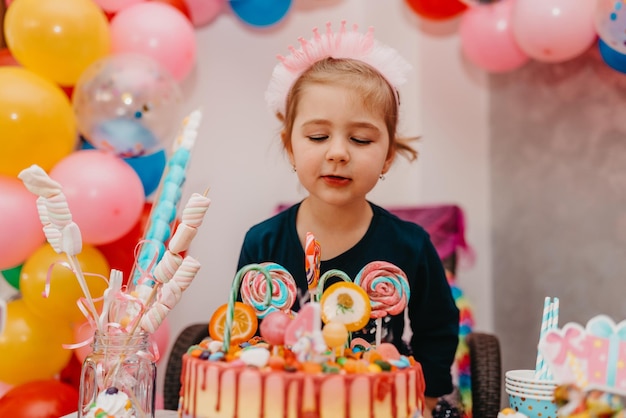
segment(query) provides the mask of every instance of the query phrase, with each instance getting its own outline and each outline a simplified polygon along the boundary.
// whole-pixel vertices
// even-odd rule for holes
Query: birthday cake
[[[191,347],[183,357],[182,364],[179,416],[185,418],[287,417],[408,418],[422,417],[425,385],[421,365],[411,357],[401,355],[393,344],[381,342],[372,345],[361,338],[351,338],[351,333],[359,330],[373,318],[381,318],[381,307],[373,302],[362,285],[365,281],[361,275],[353,281],[337,270],[328,272],[318,280],[314,277],[309,282],[309,289],[320,289],[295,314],[289,309],[295,296],[295,281],[281,266],[272,262],[243,267],[236,275],[229,302],[216,310],[209,324],[210,337]],[[408,285],[386,286],[400,293],[392,308],[403,310],[408,298]],[[324,282],[333,275],[344,279],[324,289]],[[381,261],[363,271],[386,271]],[[241,288],[241,301],[237,301],[237,291]]]

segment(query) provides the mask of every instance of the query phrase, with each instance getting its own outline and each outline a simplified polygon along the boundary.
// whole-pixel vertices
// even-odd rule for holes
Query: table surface
[[[157,410],[155,414],[155,418],[178,418],[177,411],[165,410]],[[60,418],[75,418],[77,417],[77,413],[73,413]]]

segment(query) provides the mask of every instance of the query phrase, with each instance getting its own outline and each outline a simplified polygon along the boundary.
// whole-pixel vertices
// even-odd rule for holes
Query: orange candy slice
[[[255,312],[252,307],[241,302],[235,302],[234,309],[231,332],[230,343],[232,345],[238,344],[247,341],[255,335],[258,327],[258,320]],[[215,340],[224,341],[224,336],[226,316],[228,309],[228,304],[223,304],[213,314],[208,325],[209,335]]]
[[[361,287],[351,282],[339,282],[332,285],[325,290],[320,300],[322,319],[323,323],[328,323],[332,321],[343,323],[349,332],[361,330],[368,322],[370,318],[371,307],[368,295]]]

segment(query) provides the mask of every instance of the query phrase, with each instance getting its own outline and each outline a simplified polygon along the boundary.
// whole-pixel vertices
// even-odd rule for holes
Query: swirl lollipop
[[[380,339],[382,322],[382,318],[390,314],[395,315],[400,314],[406,308],[410,295],[410,288],[406,274],[399,268],[392,263],[381,261],[375,261],[367,264],[356,276],[354,283],[358,285],[365,290],[370,300],[371,308],[371,318],[376,319],[377,330],[376,331],[376,345],[380,345]]]
[[[297,294],[297,287],[294,279],[288,271],[280,265],[275,263],[266,262],[259,264],[268,271],[271,277],[272,290],[270,304],[266,304],[268,288],[268,282],[262,272],[255,270],[251,270],[245,273],[242,280],[241,289],[241,296],[243,301],[247,304],[253,307],[258,317],[262,319],[270,313],[276,311],[289,312],[295,302]]]

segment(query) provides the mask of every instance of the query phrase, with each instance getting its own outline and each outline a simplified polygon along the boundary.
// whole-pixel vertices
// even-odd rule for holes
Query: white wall
[[[462,289],[473,304],[477,330],[493,331],[491,271],[488,115],[488,94],[485,74],[464,64],[460,53],[455,21],[440,23],[424,22],[400,0],[296,0],[286,20],[269,29],[261,30],[249,28],[228,11],[197,32],[199,54],[196,71],[183,83],[185,94],[184,113],[200,107],[204,115],[184,189],[183,203],[192,192],[201,192],[210,187],[211,208],[189,253],[203,263],[199,275],[169,318],[172,334],[171,343],[186,325],[208,321],[213,310],[227,300],[243,236],[249,227],[270,215],[278,202],[292,202],[302,198],[296,179],[282,153],[277,133],[280,126],[264,105],[264,92],[278,53],[286,54],[288,44],[295,44],[298,36],[310,37],[312,27],[345,19],[362,27],[375,26],[378,40],[396,47],[416,68],[409,81],[401,90],[403,119],[402,134],[423,136],[418,148],[421,155],[417,162],[410,164],[401,159],[383,181],[379,183],[370,198],[380,205],[413,205],[435,203],[452,203],[460,205],[465,211],[468,241],[476,252],[476,261],[471,267],[461,267],[458,280]]]

